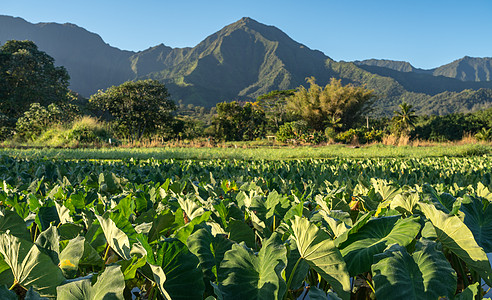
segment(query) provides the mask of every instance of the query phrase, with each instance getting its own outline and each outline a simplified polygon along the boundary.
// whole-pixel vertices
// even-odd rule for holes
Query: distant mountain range
[[[319,85],[324,85],[333,77],[342,79],[342,83],[352,83],[374,89],[378,96],[373,113],[377,115],[391,115],[403,100],[414,105],[418,113],[446,114],[453,112],[469,112],[492,106],[492,58],[476,58],[466,57],[432,70],[417,69],[407,62],[374,59],[351,62],[336,62],[322,52],[311,49],[293,40],[278,28],[262,24],[250,18],[243,18],[211,35],[193,48],[171,48],[163,44],[138,52],[120,50],[105,43],[99,35],[72,24],[41,23],[33,24],[19,18],[0,16],[0,43],[10,40],[32,40],[44,51],[55,58],[56,64],[65,66],[71,77],[71,89],[87,97],[99,90],[130,80],[152,78],[164,82],[175,100],[210,107],[221,101],[240,100],[251,100],[272,90],[295,88],[306,83],[305,78],[314,75]]]

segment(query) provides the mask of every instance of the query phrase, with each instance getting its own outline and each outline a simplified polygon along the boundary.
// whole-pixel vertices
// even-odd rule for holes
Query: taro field
[[[138,160],[102,161],[11,158],[3,155],[0,159],[0,299],[328,299],[482,299],[492,284],[492,271],[487,254],[492,252],[492,161],[490,156],[468,158],[374,159],[339,159],[273,161],[251,160]]]

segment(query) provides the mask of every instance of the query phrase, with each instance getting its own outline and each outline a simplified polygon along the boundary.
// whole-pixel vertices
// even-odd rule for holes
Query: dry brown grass
[[[458,144],[474,144],[481,143],[475,137],[475,136],[470,133],[465,133],[467,134],[464,134],[462,139],[461,140],[456,143]]]

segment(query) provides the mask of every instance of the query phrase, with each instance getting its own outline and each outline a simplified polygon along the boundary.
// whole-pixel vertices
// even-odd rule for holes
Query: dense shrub
[[[73,142],[77,142],[85,144],[101,143],[108,142],[111,137],[111,135],[106,127],[101,123],[95,119],[90,117],[83,117],[73,123],[71,129],[67,130],[65,136],[69,143]]]
[[[486,129],[487,128],[482,128],[476,135],[475,133],[475,138],[480,141],[492,141],[492,128]]]
[[[339,142],[346,143],[346,144],[354,142],[362,143],[381,142],[383,135],[383,131],[373,129],[369,130],[366,128],[358,128],[356,129],[350,129],[346,131],[340,133],[336,136],[335,140]]]
[[[292,121],[294,122],[289,122],[284,124],[279,127],[279,129],[276,134],[276,140],[282,142],[286,142],[290,140],[296,140],[300,139],[303,134],[308,134],[308,127],[306,122],[304,121]]]
[[[16,134],[18,138],[25,140],[34,140],[38,136],[52,124],[53,115],[59,112],[53,104],[48,108],[42,106],[38,103],[32,103],[27,111],[17,120],[16,127]]]

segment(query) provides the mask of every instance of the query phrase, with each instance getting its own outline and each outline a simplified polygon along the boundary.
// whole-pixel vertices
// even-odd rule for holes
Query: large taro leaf
[[[166,211],[156,216],[152,223],[152,226],[148,234],[148,239],[149,243],[153,243],[152,242],[157,240],[162,236],[164,236],[167,231],[171,229],[175,220],[175,218],[171,211]]]
[[[482,197],[488,200],[488,201],[492,201],[492,193],[487,186],[485,186],[482,182],[478,182],[477,187],[475,190],[476,195],[480,197]]]
[[[387,246],[395,243],[402,246],[406,246],[411,243],[419,232],[421,227],[418,221],[418,217],[411,217],[401,220],[399,216],[393,216],[391,217],[385,217],[374,219],[369,221],[355,233],[348,236],[347,240],[339,245],[341,252],[349,270],[350,276],[355,276],[361,273],[369,271],[373,262],[373,256],[384,251]]]
[[[295,240],[291,240],[289,247],[290,248],[287,255],[287,265],[285,271],[285,278],[289,279],[292,278],[289,288],[292,290],[298,289],[302,287],[305,279],[308,273],[310,267],[306,260],[302,259],[300,260],[301,257],[298,250],[297,251],[297,246]]]
[[[492,252],[492,207],[487,200],[472,196],[466,195],[462,203],[461,209],[465,214],[464,221],[465,225],[469,228],[479,246],[483,248],[486,253]]]
[[[47,202],[44,206],[40,207],[36,216],[36,221],[42,231],[46,230],[51,225],[49,224],[53,223],[57,226],[60,222],[60,219],[58,213],[58,212],[54,204],[48,203]]]
[[[49,256],[52,260],[54,264],[59,264],[59,237],[58,232],[56,227],[50,225],[47,229],[40,233],[40,234],[36,240],[35,243],[41,251]]]
[[[136,241],[136,232],[129,221],[122,218],[122,215],[114,215],[113,217],[117,219],[115,222],[111,217],[110,219],[110,213],[106,213],[102,216],[96,216],[99,222],[104,233],[106,239],[110,247],[121,257],[126,260],[129,260],[131,257],[130,253],[131,249],[131,245]]]
[[[199,263],[199,259],[192,253],[188,250],[187,246],[177,239],[167,239],[162,243],[162,247],[158,251],[155,258],[155,265],[161,267],[163,272],[165,275],[165,280],[163,287],[169,294],[172,299],[202,299],[203,297],[205,287],[203,280],[203,275]]]
[[[52,298],[56,296],[56,286],[60,285],[65,279],[61,271],[57,265],[53,263],[52,259],[41,251],[38,246],[30,242],[3,232],[0,236],[0,251],[5,261],[9,266],[16,282],[27,289],[31,287],[43,297],[47,297]]]
[[[97,281],[91,286],[91,278],[84,278],[66,283],[58,287],[57,286],[58,299],[71,300],[82,300],[105,299],[124,299],[123,292],[125,285],[124,278],[119,266],[108,266],[104,271],[104,272],[97,277]]]
[[[457,281],[457,277],[456,273],[447,260],[443,253],[437,249],[437,243],[426,240],[417,243],[415,252],[410,255],[403,246],[394,244],[387,248],[385,252],[374,256],[374,263],[372,266],[373,278],[375,285],[375,291],[377,299],[438,299],[442,297],[448,299],[452,299],[456,290]]]
[[[370,211],[359,217],[356,222],[355,222],[351,228],[345,231],[339,236],[336,237],[334,241],[335,244],[338,248],[338,245],[347,240],[348,236],[357,232],[368,222],[375,213],[375,211]]]
[[[233,242],[221,235],[213,236],[211,232],[205,228],[200,228],[188,238],[187,244],[190,251],[198,257],[203,274],[207,294],[212,295],[213,293],[213,289],[210,283],[218,280],[221,276],[219,268],[225,253],[232,248]]]
[[[155,282],[158,288],[165,300],[171,300],[171,298],[169,294],[166,290],[164,286],[164,284],[166,281],[166,276],[161,266],[159,266],[149,263],[149,265],[151,268],[153,275],[154,282]]]
[[[391,201],[395,196],[401,193],[401,189],[400,188],[397,184],[393,183],[389,183],[385,180],[383,179],[371,178],[371,182],[373,187],[374,187],[375,192],[380,195],[381,199],[381,202]]]
[[[97,252],[94,249],[82,236],[78,236],[70,241],[60,254],[59,259],[60,261],[59,266],[62,270],[63,273],[66,278],[72,278],[76,275],[79,265],[102,266],[104,262]]]
[[[336,293],[343,299],[350,299],[350,279],[346,264],[340,252],[331,239],[328,234],[304,218],[296,216],[292,222],[291,229],[292,237],[296,243],[297,249],[300,255],[300,259],[304,259],[309,265],[313,269],[332,286]]]
[[[418,203],[420,199],[420,197],[418,193],[414,192],[405,192],[400,194],[399,194],[394,197],[390,204],[390,209],[395,209],[401,213],[413,214],[413,211],[415,207]]]
[[[252,228],[248,224],[243,221],[239,220],[230,220],[228,227],[229,239],[230,239],[238,243],[245,242],[248,247],[252,248],[256,248],[255,238],[255,234]]]
[[[453,215],[457,213],[461,205],[460,201],[456,201],[456,198],[450,194],[444,193],[439,194],[433,187],[427,184],[423,184],[422,189],[424,194],[424,198],[431,201],[438,209],[443,211],[446,213]]]
[[[205,209],[201,206],[196,203],[191,199],[188,198],[178,197],[178,202],[183,211],[188,219],[188,221],[190,221],[198,217],[199,217],[205,213]]]
[[[26,227],[26,223],[16,212],[7,210],[3,211],[0,208],[0,233],[5,233],[8,229],[11,235],[30,241],[31,237],[29,232]]]
[[[211,211],[206,211],[201,215],[194,218],[188,223],[181,227],[176,230],[174,234],[174,237],[178,239],[183,243],[186,243],[188,238],[193,232],[194,231],[196,226],[200,224],[209,220],[212,213]],[[179,214],[180,209],[179,208],[176,214]]]
[[[278,236],[275,232],[269,239],[263,241],[263,245],[257,255],[242,244],[234,244],[231,250],[226,252],[220,267],[224,272],[224,280],[220,283],[219,288],[224,299],[278,299],[282,298],[286,291],[286,284],[281,274],[285,267],[287,262],[286,249]]]
[[[443,246],[447,248],[465,262],[468,267],[478,272],[484,281],[490,286],[492,286],[492,270],[486,254],[483,249],[476,242],[472,233],[457,216],[451,216],[437,209],[431,204],[419,203],[420,208],[425,215],[433,224],[437,235],[437,239],[441,242]]]

